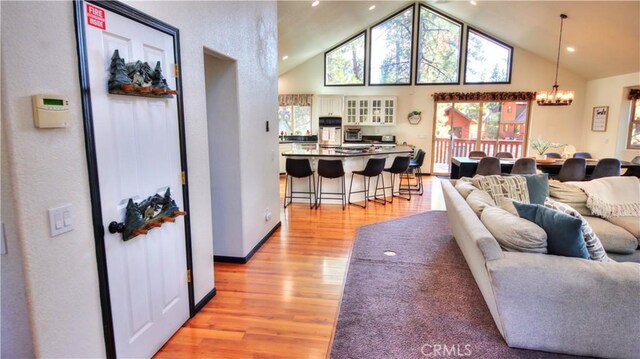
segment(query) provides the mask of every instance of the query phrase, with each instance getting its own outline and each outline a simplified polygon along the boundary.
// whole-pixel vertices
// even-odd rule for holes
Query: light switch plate
[[[71,204],[66,204],[59,207],[53,208],[48,209],[49,216],[50,228],[50,233],[52,237],[68,232],[74,229],[73,220],[73,210]]]

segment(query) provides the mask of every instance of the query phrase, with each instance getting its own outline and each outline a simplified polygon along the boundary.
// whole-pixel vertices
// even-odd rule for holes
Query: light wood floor
[[[247,264],[214,263],[215,283],[217,294],[196,316],[188,321],[157,354],[156,358],[325,358],[329,352],[338,312],[350,250],[356,230],[359,226],[434,209],[444,209],[439,180],[435,177],[424,177],[425,191],[423,196],[413,196],[411,201],[395,198],[393,204],[381,205],[370,202],[367,210],[350,205],[343,211],[340,205],[322,205],[320,209],[310,211],[308,204],[296,203],[281,211],[281,226]],[[284,181],[281,177],[281,197],[284,190]]]

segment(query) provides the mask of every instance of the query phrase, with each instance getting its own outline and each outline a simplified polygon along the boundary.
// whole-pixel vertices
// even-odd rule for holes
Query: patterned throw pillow
[[[507,197],[522,203],[529,204],[530,202],[526,179],[521,176],[499,176],[477,176],[473,177],[473,182],[475,186],[489,193],[496,203],[499,203],[501,197]]]
[[[545,201],[545,206],[579,219],[582,221],[582,230],[584,239],[591,258],[593,260],[607,262],[614,261],[607,256],[607,255],[600,240],[586,220],[572,207],[563,203],[549,198]]]

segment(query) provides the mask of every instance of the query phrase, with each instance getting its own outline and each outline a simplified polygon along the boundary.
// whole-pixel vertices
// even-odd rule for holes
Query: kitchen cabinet
[[[279,173],[282,174],[286,173],[286,158],[281,154],[283,153],[292,151],[293,145],[292,143],[286,143],[284,144],[279,144]]]
[[[336,116],[341,117],[343,114],[343,96],[332,96],[323,95],[321,96],[317,96],[318,102],[319,117],[330,116]]]
[[[360,125],[364,126],[375,125],[395,125],[397,97],[347,97],[345,101],[346,121],[345,125]]]

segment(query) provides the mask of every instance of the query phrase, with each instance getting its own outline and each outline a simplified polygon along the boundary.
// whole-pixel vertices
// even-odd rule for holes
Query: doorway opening
[[[235,60],[205,48],[204,57],[205,88],[208,131],[209,159],[214,254],[224,256],[242,252],[242,241],[240,240],[242,231],[240,165],[240,140],[237,62]]]

